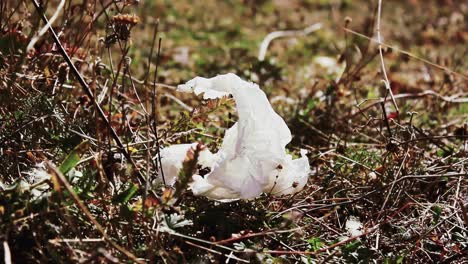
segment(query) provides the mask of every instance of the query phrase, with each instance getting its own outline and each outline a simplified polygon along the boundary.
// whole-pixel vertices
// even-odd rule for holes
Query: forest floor
[[[7,263],[117,263],[121,262],[164,263],[466,263],[468,246],[467,154],[468,150],[468,4],[461,1],[383,1],[380,9],[377,1],[324,0],[224,1],[68,1],[42,1],[45,7],[36,9],[32,1],[4,1],[0,2],[0,166],[0,257]],[[301,149],[307,149],[311,170],[309,181],[303,190],[293,195],[277,197],[265,194],[256,199],[222,203],[193,195],[184,181],[177,182],[175,190],[158,185],[158,149],[172,144],[201,142],[214,153],[220,147],[225,131],[237,120],[235,103],[227,98],[205,102],[195,95],[179,93],[174,87],[197,76],[212,77],[229,71],[258,84],[266,94],[276,112],[285,120],[294,136],[287,152],[297,158]],[[42,10],[50,19],[61,2],[65,2],[52,26],[61,45],[46,31],[28,51],[28,44],[45,25],[41,20]],[[267,35],[277,30],[290,35],[273,39],[261,59],[260,45]],[[71,68],[61,49],[65,50],[76,69]],[[378,28],[383,45],[379,46]],[[305,32],[313,24],[314,32]]]

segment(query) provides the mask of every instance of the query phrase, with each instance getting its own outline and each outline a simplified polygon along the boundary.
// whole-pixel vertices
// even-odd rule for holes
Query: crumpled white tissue
[[[179,173],[183,166],[184,161],[188,151],[192,148],[194,149],[198,143],[193,143],[191,144],[176,144],[165,148],[160,151],[162,167],[164,174],[164,179],[167,185],[173,185],[177,179]],[[214,162],[214,155],[208,150],[210,149],[204,148],[200,153],[198,160],[198,164],[204,167],[211,168]]]
[[[198,95],[204,93],[204,99],[219,98],[231,94],[236,103],[239,119],[233,126],[226,131],[222,145],[218,152],[214,154],[208,151],[200,157],[199,164],[211,168],[211,172],[204,176],[194,175],[190,188],[195,195],[202,195],[212,199],[226,202],[238,199],[251,199],[257,197],[263,192],[275,195],[292,194],[301,190],[306,185],[310,170],[305,150],[301,150],[301,158],[293,160],[291,155],[286,153],[285,147],[291,140],[291,133],[285,122],[272,108],[265,94],[257,84],[245,81],[236,75],[231,73],[209,78],[197,77],[182,85],[177,86],[179,91],[192,92]],[[161,150],[161,160],[167,185],[173,183],[180,170],[187,151],[197,143],[192,144],[173,145]]]

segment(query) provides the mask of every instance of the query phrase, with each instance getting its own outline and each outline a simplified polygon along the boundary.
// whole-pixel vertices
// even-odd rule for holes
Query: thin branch
[[[377,25],[377,37],[379,53],[381,64],[382,71],[384,76],[384,80],[383,81],[385,85],[387,92],[390,96],[397,113],[397,116],[399,116],[399,109],[398,107],[392,91],[391,88],[390,82],[388,78],[386,70],[384,61],[383,54],[381,35],[380,29],[382,0],[379,0],[378,4]],[[386,100],[386,95],[385,98]]]
[[[153,132],[155,136],[156,141],[157,153],[157,162],[158,166],[155,166],[160,169],[161,175],[164,185],[166,184],[164,173],[162,166],[160,151],[159,137],[157,129],[156,106],[156,96],[157,80],[158,72],[160,61],[161,43],[162,39],[160,38],[159,37],[158,50],[156,60],[156,68],[154,74],[153,80],[152,101],[152,110]]]
[[[147,109],[149,109],[149,95],[147,87],[147,82],[151,68],[151,62],[153,55],[153,53],[156,37],[158,33],[159,24],[159,20],[157,20],[156,25],[154,29],[152,43],[148,60],[148,69],[146,73],[143,86],[145,91],[145,105],[144,109],[146,122],[146,131],[147,139],[150,140],[151,121],[149,113],[148,114]],[[146,181],[144,189],[143,198],[143,213],[145,216],[146,210],[146,202],[149,186],[150,170],[151,151],[150,150],[151,148],[149,140],[146,146]],[[155,163],[155,169],[157,169],[157,163]],[[156,137],[156,141],[158,140]]]
[[[322,28],[322,24],[320,23],[315,23],[303,29],[299,30],[294,30],[276,31],[269,33],[263,40],[260,46],[258,57],[258,61],[263,61],[265,59],[266,53],[271,42],[272,41],[277,38],[286,37],[290,37],[305,36],[314,32]]]
[[[57,7],[57,8],[52,16],[48,22],[46,22],[44,27],[40,30],[36,36],[32,38],[28,45],[26,49],[28,52],[33,49],[35,44],[39,39],[41,37],[48,31],[48,29],[52,27],[52,25],[58,17],[59,14],[63,8],[65,4],[65,0],[61,0],[61,1]]]
[[[385,122],[385,124],[387,128],[389,134],[389,138],[392,138],[393,137],[388,118],[385,107],[385,102],[381,102],[380,105],[381,103],[381,107],[383,114],[383,119]]]
[[[410,150],[408,149],[407,149],[402,160],[400,165],[397,171],[394,176],[394,180],[395,179],[390,185],[390,189],[388,191],[377,218],[381,218],[380,217],[384,210],[387,204],[395,186],[404,166],[409,155]]]
[[[51,239],[50,238],[49,243],[55,244],[64,243],[93,243],[104,242],[106,241],[102,238],[77,238],[73,239],[61,238],[54,238],[56,239]]]
[[[458,95],[451,96],[449,97],[441,95],[432,90],[428,90],[420,93],[410,93],[398,94],[393,97],[396,99],[415,99],[427,96],[434,96],[446,102],[451,103],[468,103],[468,98],[465,97],[459,98]],[[359,109],[359,111],[349,114],[342,119],[346,120],[360,114],[369,109],[373,107],[382,103],[386,103],[384,98],[366,99],[361,102],[357,105],[358,107],[366,102],[371,100],[375,100],[374,102],[364,107]]]
[[[379,229],[380,225],[381,224],[378,224],[373,227],[367,230],[361,234],[356,236],[349,237],[349,238],[336,243],[331,245],[327,247],[321,248],[315,251],[293,251],[277,250],[273,250],[265,251],[263,252],[269,254],[282,255],[316,255],[320,253],[325,252],[332,249],[342,245],[344,245],[359,238],[363,236],[365,236]]]
[[[286,230],[272,230],[255,233],[249,233],[245,235],[237,237],[233,237],[226,239],[214,242],[216,244],[227,244],[232,243],[237,241],[254,237],[271,235],[275,234],[288,233],[292,233],[294,232],[303,229],[300,227],[295,228]]]
[[[171,232],[167,232],[167,234],[174,236],[180,237],[185,239],[200,242],[206,244],[226,250],[233,252],[240,253],[244,252],[243,251],[237,250],[233,248],[232,248],[209,241],[194,237],[182,234],[177,232],[173,230],[169,231]],[[244,260],[244,262],[249,263],[248,261]],[[158,229],[159,231],[159,227],[158,225]]]
[[[4,257],[4,263],[7,264],[11,264],[12,262],[11,258],[11,254],[9,246],[7,241],[5,240],[4,242],[3,240]]]
[[[468,79],[468,75],[461,73],[455,71],[449,68],[432,62],[426,59],[417,56],[407,51],[400,49],[395,46],[381,42],[380,41],[379,45],[392,49],[392,50],[407,56],[414,59],[418,60],[428,65],[455,75],[464,79]],[[366,39],[373,42],[377,42],[375,39],[353,30],[348,28],[342,28],[346,31],[355,35]]]

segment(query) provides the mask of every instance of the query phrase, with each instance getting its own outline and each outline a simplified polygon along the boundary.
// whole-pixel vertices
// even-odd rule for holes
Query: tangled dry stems
[[[150,19],[142,15],[139,20],[129,13],[139,8],[134,1],[100,1],[85,7],[67,2],[63,11],[68,20],[59,18],[53,27],[59,36],[55,41],[49,36],[40,38],[32,52],[27,52],[28,41],[40,28],[41,16],[29,1],[1,1],[0,83],[1,149],[0,180],[5,187],[0,195],[0,238],[3,242],[2,259],[20,262],[99,262],[146,261],[176,263],[194,260],[200,256],[206,261],[262,262],[269,258],[285,262],[306,261],[325,263],[372,261],[394,263],[403,260],[411,263],[432,262],[461,263],[465,260],[468,215],[466,189],[467,130],[466,119],[466,75],[460,68],[445,66],[391,46],[391,30],[387,29],[384,44],[379,37],[377,42],[390,49],[375,49],[371,42],[362,38],[372,36],[374,15],[349,25],[335,37],[347,40],[339,54],[347,66],[339,81],[327,76],[315,76],[313,82],[307,82],[308,78],[291,74],[301,67],[300,63],[276,66],[267,57],[289,54],[281,44],[271,46],[271,52],[262,63],[256,62],[256,47],[245,58],[251,65],[250,76],[258,78],[269,94],[295,98],[296,105],[280,100],[273,105],[287,120],[295,136],[291,148],[293,152],[302,147],[308,147],[314,172],[306,189],[291,197],[274,198],[265,196],[255,200],[220,205],[179,190],[174,204],[172,190],[153,187],[150,179],[159,176],[157,153],[159,145],[200,140],[213,150],[220,142],[223,128],[230,126],[236,118],[228,115],[234,106],[229,99],[202,104],[194,98],[183,97],[170,89],[182,79],[192,77],[193,72],[180,76],[170,71],[182,66],[174,61],[171,38],[163,39],[161,55],[155,56],[156,38],[146,40],[152,48],[144,57],[148,62],[132,63],[138,58],[130,49],[138,46],[138,25],[147,24],[150,32],[156,32]],[[76,168],[84,174],[81,178],[65,178],[50,165],[54,180],[49,181],[51,194],[43,199],[36,199],[17,184],[35,164],[45,161],[58,165],[85,138],[91,146],[84,151]],[[385,74],[386,83],[392,83],[393,100],[383,100],[387,86],[381,89],[378,59],[383,60],[390,71]],[[343,227],[351,215],[357,217],[363,225],[362,235],[350,236]],[[237,70],[244,71],[232,55],[225,65],[211,61],[217,67],[203,69],[207,71]],[[149,183],[125,200],[126,194],[133,184],[143,185]],[[455,21],[450,30],[455,40],[459,35]],[[409,81],[397,74],[406,72],[415,80]],[[431,35],[425,42],[440,41],[437,36]],[[402,64],[401,54],[414,58]],[[457,44],[452,44],[450,52],[458,54]],[[380,25],[390,25],[384,15]],[[376,1],[369,9],[373,12],[378,6]],[[445,11],[455,16],[455,8]],[[55,4],[50,2],[45,11]]]

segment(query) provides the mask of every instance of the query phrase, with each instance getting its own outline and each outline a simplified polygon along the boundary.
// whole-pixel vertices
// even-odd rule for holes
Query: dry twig
[[[291,30],[275,31],[268,34],[263,40],[260,46],[259,52],[258,54],[258,58],[259,62],[264,60],[269,46],[271,42],[275,39],[283,37],[292,37],[305,36],[310,34],[322,28],[322,24],[320,23],[315,23],[303,29],[299,30]]]
[[[135,255],[124,248],[112,240],[112,238],[107,234],[105,230],[102,226],[93,216],[75,192],[70,184],[63,174],[50,162],[48,164],[48,168],[52,175],[58,179],[68,192],[75,203],[81,211],[102,235],[104,240],[110,244],[113,247],[122,253],[130,259],[136,263],[144,263],[138,259]]]

